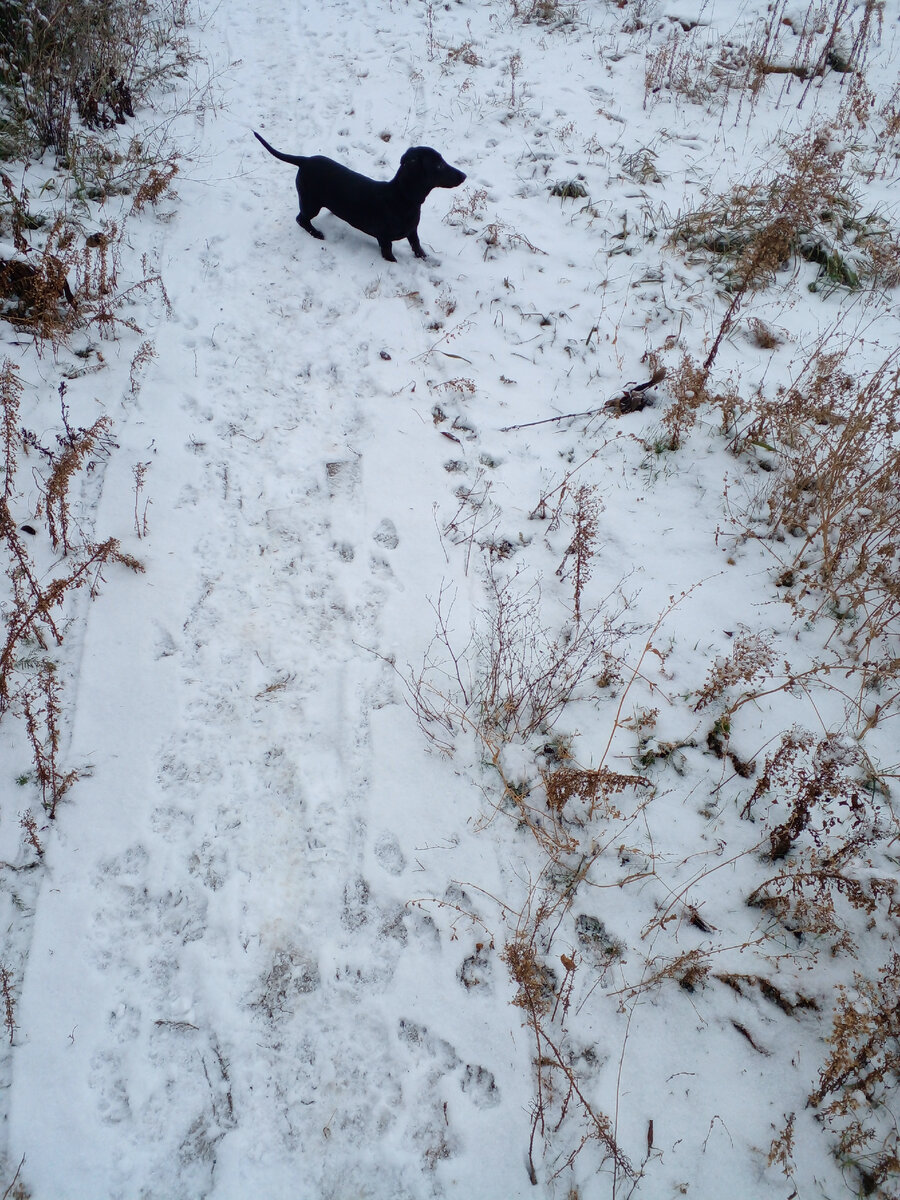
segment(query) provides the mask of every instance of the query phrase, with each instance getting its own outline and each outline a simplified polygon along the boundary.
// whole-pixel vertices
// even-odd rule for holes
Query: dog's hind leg
[[[299,205],[299,210],[296,220],[299,225],[314,237],[320,240],[324,240],[324,234],[311,224],[311,218],[316,216],[321,210],[321,205],[312,204],[309,195],[305,197],[301,177],[301,172],[297,173],[296,183]]]

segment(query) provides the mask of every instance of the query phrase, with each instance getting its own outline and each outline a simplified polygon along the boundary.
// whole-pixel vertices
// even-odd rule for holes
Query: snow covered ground
[[[130,314],[143,330],[101,344],[105,369],[73,377],[73,348],[38,355],[15,330],[2,335],[26,382],[22,424],[49,430],[62,378],[74,423],[111,414],[116,448],[85,485],[81,522],[142,560],[144,576],[109,566],[96,602],[79,592],[60,665],[68,683],[63,760],[81,774],[51,823],[42,818],[21,732],[5,729],[0,858],[17,1031],[2,1057],[4,1175],[36,1200],[288,1200],[561,1197],[805,1197],[857,1194],[859,1172],[831,1156],[832,1135],[806,1103],[826,1055],[835,987],[886,962],[897,915],[858,932],[855,955],[789,934],[746,898],[774,872],[757,851],[769,826],[740,817],[757,781],[737,767],[765,760],[787,729],[846,730],[845,700],[823,685],[776,691],[734,713],[726,757],[707,739],[722,708],[696,706],[710,669],[743,635],[774,649],[769,689],[824,654],[834,623],[799,621],[776,589],[772,546],[742,535],[768,477],[767,448],[736,457],[710,411],[676,451],[661,451],[666,385],[647,391],[651,406],[619,417],[602,405],[651,375],[650,351],[672,371],[684,351],[702,360],[728,307],[704,259],[666,246],[667,221],[777,159],[776,139],[834,119],[852,76],[830,70],[811,82],[772,74],[755,100],[645,90],[646,66],[676,33],[698,48],[693,68],[757,37],[766,4],[668,0],[520,10],[500,0],[325,0],[314,6],[232,0],[198,16],[194,36],[214,81],[171,125],[185,155],[175,199],[130,221],[128,271],[147,253],[169,296],[137,294]],[[800,262],[746,306],[782,335],[766,350],[738,330],[724,343],[716,372],[747,393],[788,381],[824,335],[872,368],[897,344],[896,292],[807,290],[818,267]],[[431,144],[469,178],[425,201],[420,231],[426,262],[399,243],[389,264],[373,241],[323,212],[320,243],[296,227],[293,169],[263,153],[251,130],[289,153],[327,154],[374,177],[389,178],[408,145]],[[571,702],[519,736],[485,737],[478,706],[497,594],[507,599],[508,635],[536,660],[593,620],[596,651]],[[634,778],[565,827],[548,812],[540,778],[565,757]],[[900,8],[886,0],[864,77],[881,102],[895,85]],[[550,996],[541,1043],[510,972],[509,946],[534,948]],[[594,507],[589,575],[576,585],[571,547],[577,487]],[[866,730],[867,759],[896,774],[896,723]],[[790,61],[807,6],[781,4],[780,57]],[[867,207],[895,203],[895,175],[861,177]],[[455,722],[416,722],[416,682]],[[768,1153],[793,1113],[794,1147],[789,1171]],[[43,860],[23,844],[18,813],[38,814]],[[132,391],[129,366],[143,339],[156,349]],[[535,1061],[555,1046],[569,1069]],[[20,495],[17,517],[34,517],[34,497]],[[584,195],[551,195],[553,185],[578,183]],[[869,869],[888,870],[880,842]],[[844,5],[848,31],[863,11]]]

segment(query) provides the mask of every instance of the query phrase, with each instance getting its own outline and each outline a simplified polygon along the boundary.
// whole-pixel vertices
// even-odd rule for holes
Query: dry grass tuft
[[[571,578],[573,590],[573,612],[576,625],[581,623],[584,590],[592,574],[591,562],[595,555],[599,521],[603,506],[594,486],[583,484],[577,486],[571,494],[571,509],[570,516],[574,534],[556,574],[560,579]]]
[[[412,706],[427,737],[449,753],[455,732],[474,731],[484,744],[496,748],[511,740],[523,741],[542,730],[547,736],[561,713],[583,683],[607,672],[617,642],[624,634],[618,614],[597,610],[577,624],[567,624],[554,634],[545,628],[539,588],[534,583],[523,591],[517,574],[503,578],[491,563],[487,569],[488,605],[481,613],[472,639],[466,647],[457,647],[450,626],[451,607],[442,595],[435,607],[438,631],[420,672],[411,672],[406,680]]]
[[[741,683],[749,685],[755,681],[769,676],[775,663],[775,656],[769,641],[765,636],[742,629],[735,634],[730,657],[717,659],[711,669],[694,705],[695,713],[715,701],[720,701],[732,688]]]
[[[891,672],[890,636],[900,617],[900,549],[896,536],[900,523],[900,492],[895,485],[900,474],[900,356],[895,352],[866,376],[849,375],[840,352],[815,354],[795,380],[759,411],[757,426],[782,453],[768,495],[769,525],[795,543],[787,563],[796,590],[791,600],[806,620],[824,614],[853,614],[853,627],[846,636],[866,659],[885,659],[880,673]]]
[[[15,1004],[13,994],[13,974],[5,964],[0,963],[0,994],[3,1000],[4,1017],[3,1018],[9,1040],[9,1044],[13,1045],[17,1025],[15,1019]]]
[[[559,816],[563,814],[566,805],[573,799],[579,800],[584,811],[577,814],[579,819],[590,820],[597,815],[618,818],[622,816],[612,802],[612,797],[631,787],[648,787],[650,781],[642,776],[617,774],[604,767],[589,769],[572,766],[564,766],[555,770],[542,772],[542,778],[546,792],[548,807]]]
[[[546,1143],[552,1134],[558,1134],[568,1115],[577,1118],[580,1131],[571,1150],[553,1177],[563,1174],[590,1142],[599,1144],[603,1157],[612,1161],[616,1172],[628,1179],[634,1179],[637,1173],[617,1142],[613,1121],[597,1108],[586,1092],[570,1047],[566,1045],[564,1021],[570,1002],[579,960],[568,955],[561,956],[560,962],[564,969],[563,980],[558,982],[556,974],[541,961],[535,946],[539,933],[558,904],[557,900],[548,907],[540,903],[528,922],[518,928],[501,953],[517,989],[513,1004],[524,1011],[527,1025],[534,1036],[536,1089],[528,1154],[529,1174],[532,1184],[538,1182],[534,1162],[535,1144],[538,1134]]]
[[[95,595],[104,566],[117,563],[141,572],[142,564],[121,550],[115,538],[97,543],[73,524],[69,491],[95,455],[109,451],[109,419],[101,418],[89,430],[73,428],[69,423],[64,386],[60,388],[62,433],[57,434],[57,447],[46,448],[35,435],[19,427],[19,406],[22,386],[14,365],[7,359],[0,368],[0,451],[2,455],[3,493],[0,497],[0,543],[6,555],[7,601],[5,615],[5,636],[0,637],[0,719],[9,712],[23,719],[44,809],[50,818],[79,775],[61,767],[62,691],[55,663],[46,655],[51,644],[62,645],[65,627],[64,614],[73,594],[86,587]],[[21,456],[26,452],[37,453],[41,464],[30,473],[42,491],[37,513],[44,516],[51,545],[61,556],[53,571],[46,572],[37,568],[12,513]],[[35,835],[30,840],[38,851]]]

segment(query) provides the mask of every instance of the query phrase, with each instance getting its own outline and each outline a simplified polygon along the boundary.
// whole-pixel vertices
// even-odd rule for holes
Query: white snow
[[[18,1176],[33,1200],[416,1200],[427,1197],[771,1197],[848,1195],[825,1129],[805,1103],[824,1059],[835,985],[889,957],[888,933],[862,944],[857,958],[797,944],[745,899],[767,876],[753,851],[767,827],[740,818],[753,786],[705,746],[716,711],[694,711],[696,692],[742,630],[760,634],[798,670],[822,652],[832,625],[798,623],[773,586],[773,554],[732,518],[765,485],[766,473],[729,453],[715,414],[705,414],[680,451],[654,455],[666,389],[642,412],[531,424],[591,410],[651,375],[645,354],[705,356],[725,308],[706,261],[664,246],[668,218],[773,161],[775,140],[832,118],[849,77],[827,72],[798,109],[802,83],[773,75],[753,106],[644,95],[645,63],[680,21],[737,41],[767,12],[760,1],[576,5],[566,23],[526,22],[501,0],[333,0],[289,6],[234,0],[198,14],[192,35],[215,78],[173,121],[170,133],[185,152],[175,199],[130,220],[124,273],[138,279],[146,252],[168,295],[137,294],[129,313],[143,331],[100,343],[105,369],[69,379],[66,398],[76,425],[110,414],[116,448],[85,485],[81,522],[142,560],[144,576],[108,566],[96,601],[79,592],[59,661],[67,685],[64,763],[83,775],[42,830],[44,861],[1,874],[18,1031],[3,1056],[3,1187]],[[608,688],[586,683],[556,723],[503,747],[506,778],[539,787],[538,757],[552,736],[568,734],[577,763],[647,776],[653,788],[626,787],[611,813],[578,828],[568,870],[596,854],[544,956],[561,983],[561,954],[578,959],[568,1016],[552,1025],[589,1098],[642,1178],[618,1176],[595,1141],[564,1166],[587,1129],[577,1105],[534,1140],[535,1184],[528,1179],[536,1046],[501,954],[545,892],[564,887],[470,733],[446,734],[456,753],[441,755],[416,723],[405,681],[430,664],[433,683],[463,708],[448,647],[461,657],[463,685],[475,693],[491,569],[555,636],[570,618],[573,582],[556,574],[572,537],[569,502],[552,522],[567,471],[597,490],[597,552],[581,604],[615,615],[623,679]],[[388,179],[407,145],[430,144],[469,176],[461,189],[431,194],[419,227],[427,262],[399,242],[389,264],[374,241],[322,212],[323,243],[296,227],[293,169],[262,152],[252,129],[289,153],[327,154],[369,175]],[[755,299],[752,311],[787,334],[771,352],[736,337],[723,347],[716,378],[733,377],[747,393],[788,379],[830,325],[864,364],[876,365],[897,342],[895,293],[808,293],[816,269],[807,265]],[[771,694],[734,715],[731,750],[760,764],[792,724],[820,731],[841,726],[842,701],[825,689]],[[22,332],[3,326],[0,335],[26,383],[21,423],[43,434],[58,424],[57,384],[78,361],[69,349],[38,355]],[[21,730],[3,732],[1,859],[23,865],[19,811],[41,812]],[[757,990],[650,979],[689,950],[710,951],[713,972],[772,975],[782,992],[816,997],[820,1010],[786,1014]],[[893,85],[900,8],[888,0],[865,80],[884,99]],[[640,711],[655,709],[654,741],[684,743],[668,763],[639,766]],[[795,1112],[794,1176],[766,1164],[770,1143]],[[864,748],[888,773],[898,756],[890,721],[869,731]],[[659,182],[630,178],[621,160],[650,148]],[[863,183],[868,207],[895,203],[891,177]],[[135,521],[134,465],[145,462],[146,536]],[[129,368],[142,339],[156,349],[132,395]],[[579,178],[587,199],[551,197],[551,183]],[[595,947],[599,929],[622,945],[612,961]],[[18,497],[17,517],[32,517],[36,493]]]

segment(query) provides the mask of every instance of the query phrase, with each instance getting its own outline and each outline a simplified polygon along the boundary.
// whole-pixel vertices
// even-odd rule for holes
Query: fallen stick
[[[502,427],[500,432],[508,432],[560,421],[594,416],[604,411],[613,411],[618,415],[633,411],[638,411],[645,406],[636,402],[641,394],[662,381],[666,374],[665,367],[659,367],[653,373],[650,379],[644,383],[626,387],[625,391],[619,396],[607,401],[598,408],[546,418],[530,422]]]

